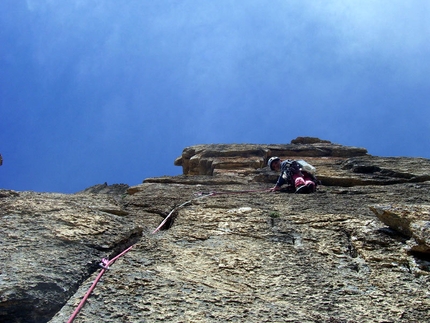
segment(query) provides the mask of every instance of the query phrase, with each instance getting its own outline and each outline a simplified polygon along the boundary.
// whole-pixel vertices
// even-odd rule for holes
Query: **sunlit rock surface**
[[[429,246],[430,164],[428,159],[369,156],[364,148],[345,147],[315,138],[298,138],[288,145],[205,145],[186,148],[176,163],[184,168],[184,175],[146,179],[140,186],[99,184],[74,195],[0,190],[1,239],[0,322],[66,322],[100,271],[98,264],[103,257],[112,257],[132,244],[132,249],[111,266],[77,316],[75,322],[332,322],[425,322],[430,320],[429,267]],[[317,168],[317,174],[322,183],[315,194],[268,193],[267,189],[273,186],[277,176],[264,165],[273,154],[284,158],[305,159]],[[152,233],[169,213],[172,219],[158,232]]]

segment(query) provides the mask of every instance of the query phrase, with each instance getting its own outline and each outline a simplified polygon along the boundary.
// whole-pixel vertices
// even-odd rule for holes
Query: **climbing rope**
[[[195,193],[196,197],[188,201],[187,201],[176,207],[168,214],[160,224],[152,233],[153,234],[154,234],[160,230],[165,224],[174,212],[180,208],[181,208],[189,204],[193,201],[199,199],[205,198],[206,197],[218,195],[233,194],[243,194],[247,193],[264,192],[268,192],[271,190],[269,189],[266,189],[262,190],[253,190],[231,191],[214,192],[204,193],[206,192]]]
[[[100,264],[99,264],[102,269],[94,281],[90,288],[84,296],[79,304],[66,323],[70,323],[74,320],[81,309],[92,292],[103,275],[116,260],[125,254],[132,249],[133,246],[130,246],[122,252],[110,260],[103,258]]]
[[[100,264],[101,270],[89,289],[86,293],[77,307],[68,320],[67,323],[72,323],[84,305],[86,301],[92,292],[103,275],[116,260],[131,250],[133,246],[130,246],[122,252],[110,260],[103,258]],[[179,209],[191,203],[192,201],[212,196],[218,195],[237,194],[241,194],[263,192],[270,192],[270,189],[266,189],[262,190],[253,190],[231,191],[211,192],[207,193],[203,192],[195,193],[195,198],[191,199],[172,209],[171,211],[164,219],[160,224],[152,233],[153,234],[157,233],[165,224],[174,212]]]

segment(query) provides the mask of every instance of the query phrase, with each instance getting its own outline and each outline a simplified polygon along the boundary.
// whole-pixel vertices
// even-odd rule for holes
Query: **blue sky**
[[[298,136],[313,136],[341,144],[368,148],[370,154],[382,156],[409,156],[430,158],[430,0],[328,0],[212,1],[190,0],[130,0],[126,1],[100,0],[57,1],[53,0],[1,0],[0,5],[0,149],[4,162],[0,169],[0,188],[9,189],[72,193],[99,183],[124,183],[135,185],[150,177],[182,174],[182,169],[172,164],[186,146],[207,143],[287,143]]]

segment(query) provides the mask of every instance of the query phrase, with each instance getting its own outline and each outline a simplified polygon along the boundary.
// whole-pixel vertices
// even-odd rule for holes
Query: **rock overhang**
[[[430,165],[430,160],[421,158],[391,157],[380,157],[369,155],[367,150],[363,148],[336,144],[329,141],[311,137],[299,137],[292,140],[290,144],[217,144],[199,145],[188,147],[183,150],[182,155],[175,160],[174,165],[183,167],[183,175],[204,175],[218,177],[237,177],[250,182],[273,182],[277,175],[268,169],[267,162],[270,157],[276,156],[282,159],[303,159],[317,168],[317,176],[323,185],[348,187],[359,185],[383,185],[413,182],[421,182],[430,180],[430,175],[425,171]]]

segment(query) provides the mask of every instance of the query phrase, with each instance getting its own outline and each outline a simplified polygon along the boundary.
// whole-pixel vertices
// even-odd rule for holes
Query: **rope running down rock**
[[[103,258],[100,264],[101,270],[91,286],[84,296],[81,301],[68,320],[67,323],[72,323],[84,305],[86,301],[92,292],[103,275],[116,260],[131,250],[133,246],[130,246],[122,252],[110,260]],[[271,190],[266,189],[262,190],[233,191],[215,192],[205,193],[201,192],[194,195],[198,196],[194,198],[185,202],[171,210],[171,211],[164,219],[161,223],[152,233],[153,234],[157,233],[164,225],[175,211],[189,204],[195,200],[217,195],[236,194],[241,194],[259,192],[268,192]]]

